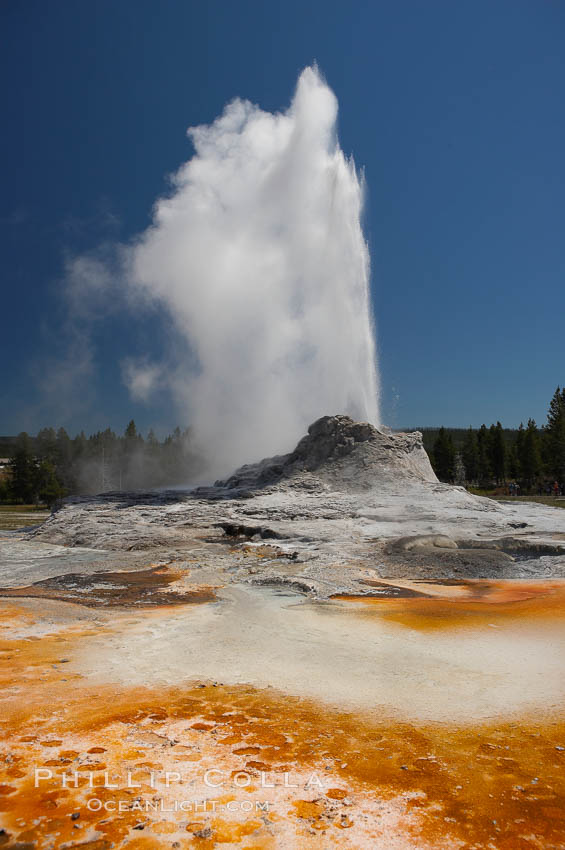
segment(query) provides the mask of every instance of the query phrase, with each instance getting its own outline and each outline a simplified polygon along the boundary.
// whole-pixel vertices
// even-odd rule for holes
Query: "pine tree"
[[[51,427],[47,428],[44,428],[39,431],[35,440],[37,458],[49,460],[54,463],[57,457],[57,440],[55,430]]]
[[[489,433],[484,423],[480,428],[477,434],[478,456],[478,463],[477,478],[481,484],[486,484],[492,477],[492,473],[490,461],[489,440]]]
[[[550,404],[545,431],[545,438],[547,451],[548,471],[559,483],[565,482],[565,387],[562,391],[558,385]]]
[[[496,479],[499,485],[505,480],[506,470],[506,446],[501,422],[497,421],[496,425],[491,425],[489,432],[490,461],[492,473]]]
[[[467,432],[463,448],[462,457],[466,472],[466,477],[468,482],[474,482],[478,480],[479,458],[477,437],[475,432],[471,426]]]
[[[50,460],[42,460],[36,471],[35,480],[35,490],[39,501],[51,507],[58,499],[62,498],[65,493],[64,489],[57,477],[55,467]]]
[[[70,491],[76,489],[77,482],[75,473],[73,468],[74,452],[75,445],[71,440],[65,429],[60,427],[56,434],[56,473],[58,478],[65,490]]]
[[[36,461],[30,437],[26,432],[21,432],[17,439],[16,448],[10,463],[10,489],[13,500],[26,504],[34,503],[36,495]]]
[[[541,459],[538,430],[535,421],[531,418],[524,433],[522,447],[522,451],[520,459],[520,466],[523,479],[527,487],[532,487],[536,479],[541,474]]]
[[[519,463],[516,442],[517,441],[507,444],[507,472],[510,478],[515,479],[519,478]]]
[[[441,481],[449,482],[453,480],[455,461],[455,452],[451,436],[447,433],[444,427],[441,427],[434,445],[433,454],[434,455],[435,469],[436,474]]]
[[[522,460],[524,451],[525,431],[522,421],[521,421],[517,434],[514,447],[515,449],[517,464],[517,468],[516,477],[523,477]]]
[[[0,477],[0,503],[6,502],[11,499],[11,494],[8,479],[5,477]]]

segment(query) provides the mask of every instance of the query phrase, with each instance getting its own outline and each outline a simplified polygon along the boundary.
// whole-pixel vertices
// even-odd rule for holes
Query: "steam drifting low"
[[[130,285],[162,303],[190,348],[192,363],[170,380],[178,402],[185,407],[198,446],[212,462],[211,473],[222,474],[243,463],[290,449],[312,421],[327,413],[347,413],[357,419],[379,424],[376,357],[369,296],[369,256],[360,221],[364,190],[353,162],[345,158],[336,136],[337,100],[315,67],[302,71],[289,110],[275,115],[239,98],[231,102],[212,124],[189,129],[196,153],[173,177],[173,193],[156,204],[153,223],[130,249],[128,263]],[[126,373],[135,376],[133,390],[150,385],[132,363]]]

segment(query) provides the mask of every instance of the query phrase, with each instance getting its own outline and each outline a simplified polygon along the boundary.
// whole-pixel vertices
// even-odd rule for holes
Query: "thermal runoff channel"
[[[157,202],[151,227],[129,248],[129,283],[165,306],[190,355],[165,377],[191,423],[199,449],[213,461],[214,472],[229,472],[239,464],[290,449],[312,421],[324,414],[341,413],[379,425],[377,366],[369,287],[370,262],[367,243],[362,232],[363,183],[353,161],[345,157],[336,135],[337,99],[314,66],[302,71],[289,109],[272,114],[241,98],[233,100],[213,123],[188,130],[196,153],[173,177],[173,193]],[[145,360],[139,366],[129,363],[130,386],[143,385],[158,372]]]

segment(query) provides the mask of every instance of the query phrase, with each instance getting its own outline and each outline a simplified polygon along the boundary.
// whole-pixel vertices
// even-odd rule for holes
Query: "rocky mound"
[[[77,590],[76,574],[113,573],[168,565],[201,587],[236,583],[281,584],[326,598],[336,594],[359,595],[376,581],[409,578],[433,579],[562,577],[565,573],[565,556],[557,541],[565,540],[565,514],[561,509],[526,503],[502,503],[474,496],[461,488],[437,482],[418,433],[390,434],[343,416],[325,416],[313,424],[293,452],[244,467],[216,486],[171,492],[106,493],[95,496],[69,499],[38,530],[0,542],[0,584],[4,587],[24,586],[30,595],[36,582],[67,574],[66,582]],[[96,579],[91,594],[99,596]]]
[[[369,423],[356,422],[346,415],[323,416],[309,427],[307,435],[300,440],[294,451],[288,454],[265,459],[255,464],[244,465],[225,481],[217,481],[215,486],[228,489],[251,490],[286,481],[314,487],[319,483],[338,490],[363,489],[373,488],[380,481],[408,479],[432,482],[438,482],[423,446],[421,433],[384,433]]]

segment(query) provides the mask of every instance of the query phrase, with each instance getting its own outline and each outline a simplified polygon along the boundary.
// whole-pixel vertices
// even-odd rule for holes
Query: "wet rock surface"
[[[0,596],[8,598],[33,598],[57,600],[65,602],[72,602],[93,607],[107,607],[130,606],[142,607],[165,605],[185,605],[190,603],[209,602],[216,598],[213,588],[199,586],[195,588],[188,586],[181,581],[182,574],[163,566],[156,566],[146,570],[97,572],[92,574],[69,573],[38,581],[29,586],[10,588],[0,588]]]

